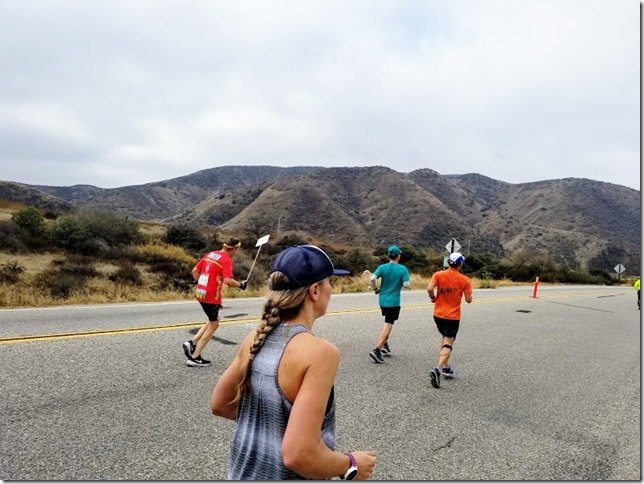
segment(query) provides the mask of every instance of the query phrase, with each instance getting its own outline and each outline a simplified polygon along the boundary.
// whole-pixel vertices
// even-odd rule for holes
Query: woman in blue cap
[[[335,269],[328,255],[316,246],[302,245],[287,248],[275,257],[268,282],[269,287],[261,322],[243,341],[235,359],[222,375],[213,390],[211,407],[213,414],[237,421],[231,449],[227,478],[234,480],[329,479],[336,477],[347,479],[368,479],[372,474],[376,459],[373,451],[358,451],[343,453],[335,450],[335,415],[334,382],[339,363],[339,350],[331,343],[314,335],[311,330],[315,320],[326,313],[332,290],[330,279],[331,275],[347,275],[347,271]]]

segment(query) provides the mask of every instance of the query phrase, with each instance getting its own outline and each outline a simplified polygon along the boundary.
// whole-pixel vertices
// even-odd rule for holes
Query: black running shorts
[[[200,301],[199,302],[202,308],[207,316],[209,321],[213,322],[219,320],[218,312],[221,307],[221,304],[217,304],[207,303]]]
[[[380,306],[382,314],[385,318],[385,323],[393,324],[399,317],[400,311],[400,306],[392,307],[386,307]]]
[[[434,320],[439,331],[443,336],[450,338],[455,338],[458,332],[460,320],[451,320],[438,317],[434,316]]]

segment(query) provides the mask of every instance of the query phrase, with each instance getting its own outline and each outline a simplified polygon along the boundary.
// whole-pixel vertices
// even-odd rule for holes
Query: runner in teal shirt
[[[388,342],[392,327],[395,321],[399,318],[400,310],[400,294],[402,287],[410,288],[410,276],[406,267],[399,263],[402,253],[398,246],[392,245],[388,249],[389,262],[381,265],[375,270],[371,277],[370,281],[375,293],[379,295],[379,303],[382,314],[385,318],[385,322],[378,339],[376,348],[370,352],[370,357],[377,363],[384,363],[383,356],[390,356],[391,351]],[[379,289],[376,283],[377,279],[382,279]]]

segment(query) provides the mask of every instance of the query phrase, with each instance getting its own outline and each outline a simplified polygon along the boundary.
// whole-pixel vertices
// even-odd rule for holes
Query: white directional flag
[[[256,247],[259,247],[269,241],[270,234],[262,237],[257,240]]]

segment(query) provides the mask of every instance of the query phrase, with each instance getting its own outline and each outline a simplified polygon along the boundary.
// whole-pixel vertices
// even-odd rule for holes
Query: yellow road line
[[[0,345],[41,341],[47,341],[71,339],[89,337],[139,333],[200,327],[204,322],[189,322],[176,324],[126,328],[66,333],[59,333],[40,335],[29,335],[0,338]],[[473,300],[473,304],[479,304],[504,301],[551,299],[567,298],[579,295],[590,296],[597,294],[605,295],[604,292],[592,293],[582,292],[584,293],[551,294],[534,299],[530,296],[523,295],[517,296],[493,297]],[[369,307],[356,309],[332,311],[326,315],[341,315],[363,313],[375,313],[380,312],[380,308]],[[259,319],[259,315],[254,318],[222,320],[220,325],[234,325],[248,323],[256,323]],[[428,308],[434,305],[430,302],[418,304],[401,306],[404,310]],[[615,295],[623,295],[623,292]]]
[[[203,322],[196,322],[192,323],[184,323],[167,325],[125,328],[119,329],[101,330],[67,333],[59,333],[40,335],[30,335],[0,338],[0,345],[14,343],[38,341],[46,341],[66,339],[71,339],[96,336],[100,336],[161,331],[177,329],[199,327],[203,325]],[[221,321],[221,325],[237,324],[247,322],[254,322],[258,320],[256,319],[237,320]]]

